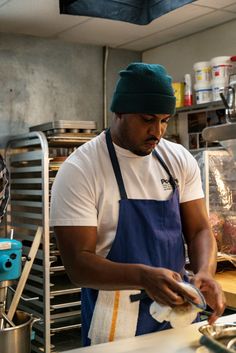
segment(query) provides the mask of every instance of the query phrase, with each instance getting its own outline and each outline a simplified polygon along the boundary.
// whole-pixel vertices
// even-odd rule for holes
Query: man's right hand
[[[171,307],[184,304],[189,297],[192,301],[196,300],[196,297],[185,290],[179,284],[182,280],[180,274],[165,268],[155,268],[146,266],[143,268],[143,272],[141,276],[141,280],[143,284],[144,289],[150,298],[159,303],[163,305],[167,305]]]

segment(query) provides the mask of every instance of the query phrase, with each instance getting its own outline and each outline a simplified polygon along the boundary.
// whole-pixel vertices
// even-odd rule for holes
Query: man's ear
[[[115,113],[116,117],[120,119],[122,116],[122,114],[120,113]]]

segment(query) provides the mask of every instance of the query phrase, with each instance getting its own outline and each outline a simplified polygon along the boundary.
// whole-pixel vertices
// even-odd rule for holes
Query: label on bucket
[[[210,68],[204,68],[202,69],[196,70],[195,73],[195,80],[198,81],[210,81],[211,77],[211,72]]]
[[[227,85],[227,81],[225,80],[216,80],[212,81],[212,93],[213,101],[221,101],[221,99],[220,92],[224,92],[224,90]]]
[[[231,71],[232,67],[232,65],[229,65],[223,64],[221,65],[217,65],[212,67],[212,73],[213,79],[215,78],[219,78],[219,79],[223,78],[227,78],[229,75]]]
[[[212,90],[210,89],[199,89],[195,91],[196,95],[196,103],[199,104],[210,102],[212,99]]]
[[[196,83],[201,83],[205,82],[206,83],[210,81],[211,79],[211,65],[209,61],[203,61],[199,62],[196,62],[193,66],[194,71],[195,75],[195,79]]]
[[[220,87],[212,87],[212,93],[213,101],[221,101],[220,92],[222,88]]]

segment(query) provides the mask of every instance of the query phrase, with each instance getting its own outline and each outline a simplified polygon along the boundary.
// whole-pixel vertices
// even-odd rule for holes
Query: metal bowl
[[[207,324],[200,327],[199,330],[202,335],[203,335],[200,340],[200,343],[206,346],[211,349],[212,352],[223,353],[236,353],[236,351],[234,348],[235,344],[232,344],[236,338],[236,323],[216,323],[212,325]]]

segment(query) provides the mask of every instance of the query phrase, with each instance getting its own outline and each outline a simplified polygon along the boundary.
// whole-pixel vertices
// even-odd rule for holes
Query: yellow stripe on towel
[[[116,327],[118,312],[120,297],[120,291],[115,291],[115,295],[113,309],[112,319],[110,331],[109,336],[109,342],[114,341]]]

